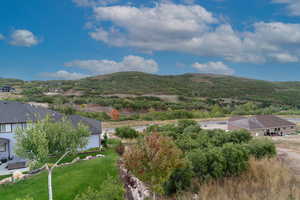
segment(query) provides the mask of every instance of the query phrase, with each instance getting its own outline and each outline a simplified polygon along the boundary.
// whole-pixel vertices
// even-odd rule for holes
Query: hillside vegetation
[[[71,94],[77,92],[82,95],[96,95],[121,94],[144,95],[154,94],[175,95],[189,97],[225,98],[230,98],[242,100],[252,100],[273,103],[296,105],[300,104],[300,82],[273,82],[229,76],[206,74],[188,74],[169,76],[165,76],[150,74],[139,72],[121,72],[111,74],[92,77],[79,80],[65,81],[60,80],[48,81],[38,81],[26,82],[18,80],[8,79],[0,79],[0,85],[7,85],[20,86],[25,90],[38,90],[42,92],[47,92],[55,90],[63,94],[67,93]]]

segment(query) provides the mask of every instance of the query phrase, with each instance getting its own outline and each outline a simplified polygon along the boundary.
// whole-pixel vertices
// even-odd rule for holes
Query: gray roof
[[[251,130],[259,129],[263,129],[289,126],[293,126],[297,125],[289,121],[273,115],[256,115],[258,116],[253,116],[248,118],[238,117],[234,117],[228,120],[229,125],[246,129]]]
[[[0,124],[11,123],[24,123],[29,121],[33,121],[34,122],[44,118],[48,115],[52,117],[55,121],[61,120],[64,116],[64,115],[58,112],[50,110],[49,109],[24,103],[12,101],[0,101]],[[81,122],[89,126],[92,133],[93,134],[97,134],[101,133],[101,123],[100,121],[88,118],[82,117],[78,115],[70,115],[72,116],[68,116],[68,117],[75,127],[79,122]]]

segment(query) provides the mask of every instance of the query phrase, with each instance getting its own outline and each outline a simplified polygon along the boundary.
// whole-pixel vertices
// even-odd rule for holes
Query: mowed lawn
[[[55,168],[53,175],[53,181],[54,199],[59,200],[73,200],[76,195],[86,190],[90,186],[99,190],[102,190],[99,186],[107,177],[119,179],[118,170],[116,163],[118,156],[113,150],[109,150],[109,151],[105,153],[106,157],[87,161],[82,161],[78,163],[71,166],[67,166],[60,168]],[[0,199],[7,200],[16,200],[17,198],[32,197],[36,200],[48,200],[47,181],[47,174],[48,173],[44,172],[31,178],[20,182],[15,184],[10,185],[0,186]]]

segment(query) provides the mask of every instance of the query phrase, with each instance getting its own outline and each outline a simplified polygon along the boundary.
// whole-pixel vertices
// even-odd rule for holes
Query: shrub
[[[123,200],[125,191],[122,184],[120,184],[116,179],[115,181],[112,177],[108,177],[101,185],[99,188],[99,190],[89,187],[84,193],[77,195],[75,199],[73,200],[109,200],[107,199],[114,200]]]
[[[221,148],[217,147],[213,147],[205,150],[199,149],[193,151],[188,154],[188,157],[192,164],[193,168],[193,170],[200,180],[207,180],[211,178],[220,178],[224,176],[224,172],[226,167],[226,161],[221,150]]]
[[[181,135],[183,136],[178,137],[175,142],[176,142],[177,146],[182,150],[185,152],[186,152],[190,151],[199,147],[199,143],[194,139],[190,136],[186,135]]]
[[[250,141],[251,139],[252,141],[252,137],[250,132],[246,130],[236,130],[238,131],[233,131],[229,132],[230,136],[229,142],[236,143],[246,143]]]
[[[196,121],[192,120],[180,120],[179,119],[178,124],[179,131],[183,132],[184,129],[190,126],[199,126]]]
[[[268,139],[255,139],[244,145],[251,155],[258,159],[260,159],[266,157],[272,157],[276,155],[276,148],[274,143]]]
[[[241,145],[237,144],[233,144],[227,143],[229,144],[225,144],[222,148],[222,152],[226,162],[225,169],[225,175],[228,176],[237,175],[246,170],[248,166],[248,164],[249,156],[247,151],[246,148]]]
[[[121,141],[117,147],[116,145],[116,151],[121,157],[123,155],[125,151],[125,147],[123,143]]]
[[[173,171],[184,166],[185,162],[182,151],[175,145],[171,138],[160,135],[158,133],[154,133],[148,136],[147,136],[140,141],[137,145],[133,146],[126,151],[124,155],[124,161],[126,168],[134,174],[143,181],[151,185],[153,191],[157,193],[164,193],[163,184],[168,181]]]
[[[191,125],[187,127],[183,130],[183,135],[187,135],[190,136],[195,139],[199,134],[199,133],[201,130],[200,126],[198,125]]]
[[[128,138],[132,139],[133,138],[137,138],[139,135],[138,131],[137,131],[134,129],[128,126],[123,126],[125,127],[116,128],[116,135],[122,138]]]
[[[230,177],[218,180],[213,180],[204,184],[201,182],[193,182],[194,190],[192,191],[184,192],[176,195],[176,199],[188,200],[193,199],[196,193],[198,196],[197,200],[296,200],[300,199],[300,193],[299,184],[293,172],[281,162],[274,158],[275,159],[264,159],[258,160],[254,159],[250,159],[249,164],[249,169],[238,177]]]
[[[190,187],[191,185],[192,178],[194,174],[192,169],[191,164],[187,164],[187,166],[183,168],[179,168],[174,171],[167,182],[165,183],[164,188],[166,194],[169,195],[177,192],[182,191]]]
[[[106,132],[105,132],[103,140],[101,141],[102,145],[106,148],[108,147],[108,137]]]

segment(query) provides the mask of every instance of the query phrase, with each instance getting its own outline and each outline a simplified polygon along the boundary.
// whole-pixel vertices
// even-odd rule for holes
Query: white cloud
[[[23,29],[19,29],[21,30],[15,30],[11,35],[11,39],[10,44],[15,46],[19,46],[30,47],[38,44],[39,42],[38,38],[34,35],[31,31]]]
[[[79,73],[74,72],[70,72],[63,70],[61,70],[56,72],[50,73],[52,72],[43,73],[42,76],[48,78],[52,79],[65,80],[75,80],[84,78],[90,76],[88,75],[87,75]]]
[[[272,2],[274,3],[287,4],[287,8],[289,15],[296,16],[300,16],[300,1],[298,0],[273,0]]]
[[[0,40],[4,40],[5,38],[5,36],[4,35],[0,33]]]
[[[210,62],[201,64],[197,62],[192,65],[192,66],[200,72],[205,73],[222,74],[226,75],[230,75],[234,74],[234,70],[222,62]]]
[[[118,2],[120,0],[73,0],[73,1],[77,6],[84,7],[93,7],[97,6],[102,5],[102,6],[107,5]]]
[[[294,62],[298,62],[299,60],[299,58],[295,56],[293,56],[287,53],[286,54],[284,53],[277,53],[279,54],[274,54],[270,56],[272,57],[279,62],[283,63]]]
[[[127,71],[138,71],[150,73],[154,73],[158,71],[158,65],[155,61],[151,59],[147,60],[146,59],[142,57],[129,55],[129,56],[124,57],[122,61],[121,62],[117,62],[112,60],[77,60],[63,64],[68,67],[75,67],[83,69],[88,71],[95,75],[100,74],[104,74],[116,72]]]
[[[258,22],[253,24],[253,31],[249,31],[245,32],[234,30],[232,26],[215,17],[215,15],[199,5],[180,5],[172,3],[160,3],[153,7],[115,6],[102,6],[94,8],[94,16],[96,21],[100,23],[107,21],[112,23],[111,27],[105,28],[100,25],[91,32],[90,36],[94,39],[113,46],[122,47],[133,47],[145,52],[158,51],[173,51],[184,52],[196,55],[223,59],[234,62],[262,63],[267,62],[298,62],[300,59],[300,24],[290,24],[278,22]]]

